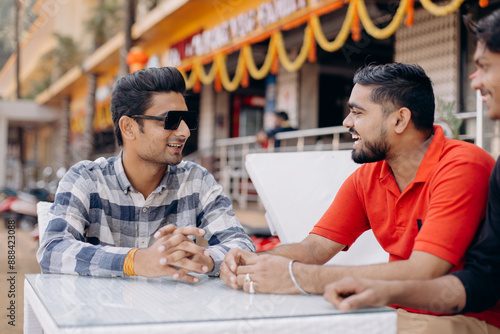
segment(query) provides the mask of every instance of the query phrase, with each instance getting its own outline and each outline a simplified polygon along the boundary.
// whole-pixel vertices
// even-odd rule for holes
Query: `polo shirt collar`
[[[440,159],[446,139],[444,132],[440,126],[434,125],[433,132],[434,136],[421,162],[414,180],[413,183],[421,182],[425,182],[430,174],[438,163]]]
[[[118,182],[120,187],[126,195],[133,188],[125,173],[123,165],[122,158],[123,150],[121,150],[119,154],[116,158],[114,162],[114,168]]]
[[[433,137],[431,142],[421,162],[417,171],[414,181],[412,183],[422,182],[426,181],[429,175],[433,170],[440,159],[441,155],[446,139],[444,132],[440,126],[434,125],[433,128]],[[380,178],[381,180],[389,176],[392,176],[392,170],[387,162],[385,160],[381,163],[383,164],[380,173]]]
[[[124,170],[122,157],[123,153],[122,149],[119,154],[116,158],[114,162],[114,168],[119,185],[123,192],[126,194],[130,191],[135,190],[128,179]],[[168,165],[166,172],[158,186],[152,193],[158,193],[166,189],[167,187],[168,175],[171,169]]]

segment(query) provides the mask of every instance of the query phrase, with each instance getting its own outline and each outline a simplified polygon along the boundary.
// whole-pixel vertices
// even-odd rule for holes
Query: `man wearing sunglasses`
[[[182,151],[191,131],[196,129],[198,124],[197,112],[188,111],[184,98],[185,80],[176,68],[167,67],[141,70],[122,78],[116,83],[112,94],[111,107],[117,141],[123,148],[118,156],[108,159],[100,158],[93,162],[83,161],[72,167],[60,182],[54,205],[50,208],[48,228],[42,237],[37,257],[43,273],[63,273],[96,276],[131,276],[136,275],[150,277],[169,276],[191,282],[197,282],[198,278],[188,272],[218,276],[220,264],[229,249],[236,248],[254,252],[256,248],[236,218],[230,201],[222,192],[222,188],[206,169],[194,163],[182,161]],[[210,246],[204,248],[194,243],[195,237],[204,237]]]

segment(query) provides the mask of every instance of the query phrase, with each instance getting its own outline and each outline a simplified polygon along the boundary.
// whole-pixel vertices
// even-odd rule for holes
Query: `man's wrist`
[[[212,277],[219,277],[220,275],[220,265],[223,260],[219,262],[219,265],[216,265],[216,263],[212,256],[211,252],[208,256],[209,259],[207,260],[209,261],[208,266],[208,272],[207,270],[206,274]],[[207,250],[210,252],[208,249],[209,248],[204,248]]]
[[[329,271],[326,271],[327,267],[320,265],[307,264],[296,262],[293,267],[294,271],[294,274],[298,284],[306,291],[311,294],[324,294],[326,285],[337,280],[332,276],[332,272],[333,266],[328,267]]]
[[[306,291],[300,286],[295,278],[293,271],[293,265],[296,260],[290,260],[288,267],[289,275],[296,288],[303,294],[307,295],[310,294],[310,293]]]

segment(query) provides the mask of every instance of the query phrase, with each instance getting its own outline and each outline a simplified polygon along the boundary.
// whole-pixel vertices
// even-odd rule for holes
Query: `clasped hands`
[[[208,250],[195,244],[188,236],[203,236],[206,232],[202,229],[188,226],[178,228],[173,225],[168,225],[159,229],[154,236],[157,239],[155,243],[146,249],[139,249],[136,253],[134,259],[134,268],[135,274],[139,276],[152,277],[169,276],[178,279],[193,283],[198,282],[198,278],[187,273],[192,272],[203,274],[211,271],[214,267],[214,263]]]
[[[261,293],[295,294],[300,292],[295,286],[289,274],[288,267],[290,259],[275,255],[261,255],[238,249],[232,249],[227,254],[221,266],[221,278],[226,284],[234,289],[242,289],[249,293],[250,285],[247,274],[252,282],[252,286],[255,291]],[[389,304],[390,282],[358,278],[346,277],[339,281],[328,284],[325,288],[324,298],[338,308],[344,311],[370,306],[377,307]]]
[[[299,293],[299,291],[295,286],[289,274],[288,267],[290,259],[281,256],[264,254],[260,255],[240,249],[231,249],[226,255],[224,260],[221,265],[221,278],[226,284],[234,289],[242,289],[248,293],[250,289],[250,281],[252,281],[252,286],[255,291],[259,293],[267,293],[288,294]],[[246,279],[248,274],[249,279]]]

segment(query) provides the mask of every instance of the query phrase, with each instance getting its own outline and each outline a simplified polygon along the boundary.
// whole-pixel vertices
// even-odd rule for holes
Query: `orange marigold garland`
[[[352,39],[356,42],[360,41],[361,39],[361,32],[360,21],[358,11],[358,9],[357,2],[354,6],[354,12],[352,24],[351,29],[352,35]]]
[[[201,80],[200,82],[199,78],[196,78],[193,88],[193,92],[195,93],[199,93],[201,89]]]
[[[405,24],[407,26],[413,26],[414,22],[414,0],[408,0],[406,11],[406,15]]]
[[[221,77],[220,79],[220,74],[221,73],[217,72],[214,83],[214,87],[216,92],[221,92],[223,88],[222,86]]]
[[[279,69],[279,61],[277,51],[274,56],[272,65],[270,71],[271,74],[277,74]]]
[[[309,23],[310,28],[310,32],[309,32],[311,36],[310,46],[308,56],[308,61],[312,63],[316,62],[317,58],[316,39],[315,41],[313,30]]]

